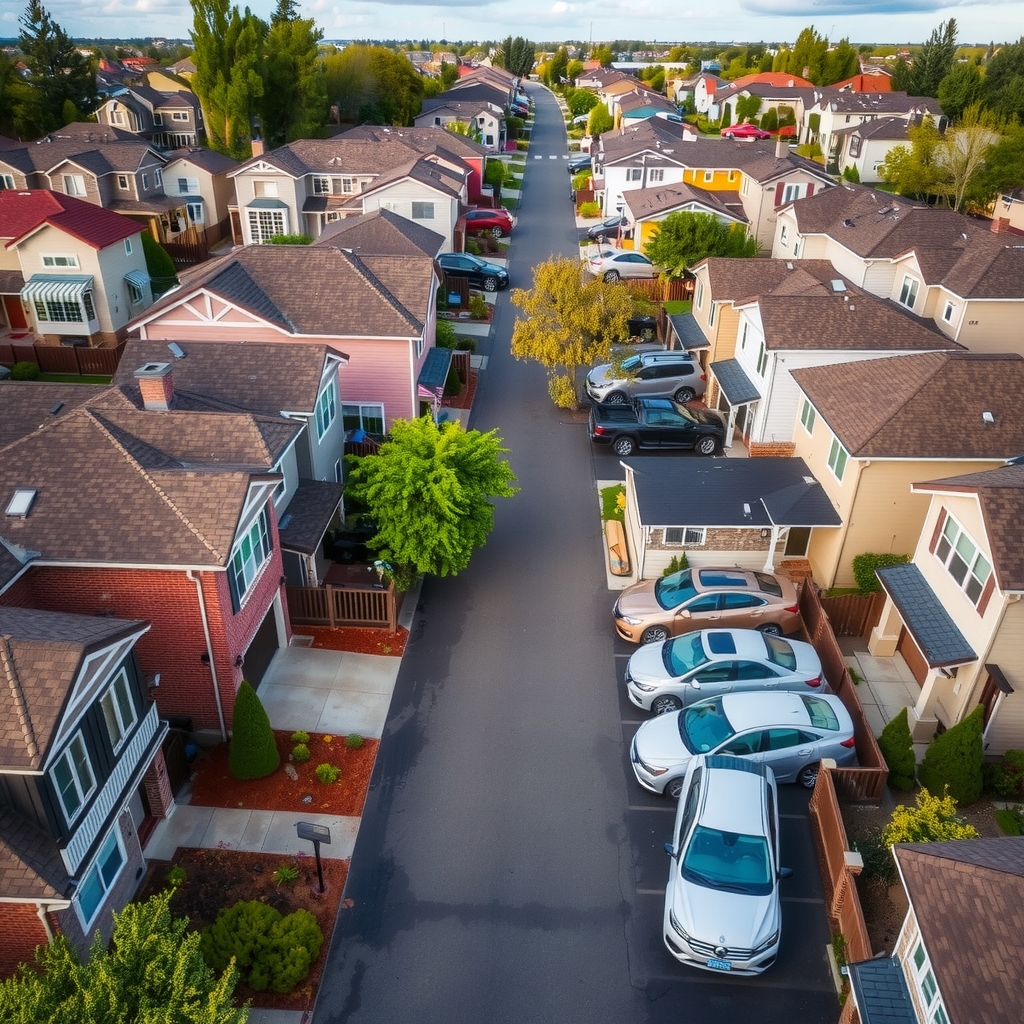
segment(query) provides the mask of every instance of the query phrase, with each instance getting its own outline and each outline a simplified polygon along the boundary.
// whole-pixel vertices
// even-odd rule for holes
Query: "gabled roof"
[[[876,72],[865,74],[859,74],[834,84],[831,88],[854,92],[891,92],[891,77],[886,73]]]
[[[94,400],[106,390],[103,385],[89,385],[35,381],[14,381],[8,380],[3,382],[2,401],[3,414],[0,418],[0,449],[24,436],[49,425],[57,419],[68,416],[73,410]]]
[[[114,172],[135,173],[144,162],[165,162],[165,157],[138,136],[94,124],[84,125],[89,131],[61,129],[41,139],[0,153],[0,164],[6,164],[26,174],[48,173],[60,165],[70,161],[99,176]]]
[[[420,113],[416,116],[420,118],[431,115],[437,116],[446,111],[458,116],[463,120],[470,120],[482,114],[501,119],[504,115],[497,104],[485,100],[463,99],[437,96],[437,102],[429,101],[425,102]]]
[[[941,115],[941,108],[937,100],[927,97],[911,97],[907,93],[890,91],[864,92],[841,91],[834,87],[821,89],[822,96],[818,105],[823,109],[828,107],[837,112],[856,114],[917,113],[927,113],[937,118]]]
[[[1019,966],[1024,957],[1024,837],[1007,837],[913,844],[898,844],[892,848],[950,1021],[976,1024],[1016,1024],[1020,1019]]]
[[[351,250],[361,257],[372,256],[437,256],[445,242],[444,236],[425,227],[421,224],[382,208],[360,216],[347,218],[328,224],[312,246],[327,246]]]
[[[1020,417],[1020,397],[1024,392],[1024,357],[1018,354],[998,354],[959,351],[923,353],[794,369],[791,375],[851,455],[858,458],[1007,459],[1024,453],[1024,417]],[[992,412],[995,422],[988,426],[983,420],[983,412]],[[956,415],[951,419],[950,395],[956,395]]]
[[[765,86],[772,88],[814,88],[814,83],[793,74],[781,72],[759,72],[743,76],[728,83],[730,91],[736,92],[754,85]]]
[[[84,243],[97,251],[139,234],[144,229],[139,223],[112,211],[64,194],[43,190],[2,190],[0,194],[0,236],[10,238],[5,247],[16,246],[19,240],[43,225],[48,225]]]
[[[397,142],[420,154],[447,153],[451,158],[484,157],[488,154],[486,148],[466,137],[433,126],[415,127],[361,125],[348,130],[334,140],[365,141],[380,143]]]
[[[743,207],[735,193],[716,192],[683,183],[676,183],[643,189],[631,190],[623,193],[623,201],[635,220],[674,210],[688,204],[700,204],[706,212],[731,218],[745,224],[747,220]]]
[[[468,169],[458,172],[437,162],[421,157],[416,157],[409,162],[396,167],[378,176],[371,185],[360,193],[359,201],[361,206],[361,197],[403,180],[412,180],[457,199],[461,197],[461,190],[468,176]]]
[[[53,837],[7,808],[0,806],[0,890],[8,899],[41,900],[69,900],[74,888]]]
[[[884,116],[845,128],[835,129],[833,135],[855,135],[864,140],[906,141],[908,137],[908,131],[912,124],[902,117],[890,116]]]
[[[240,166],[240,162],[213,150],[202,147],[191,147],[172,151],[168,155],[168,168],[176,161],[180,161],[197,166],[214,175],[226,172]],[[169,173],[166,167],[164,174]]]
[[[841,281],[848,292],[858,295],[865,294],[840,275],[828,260],[807,260],[789,261],[772,259],[708,257],[691,267],[693,274],[703,270],[708,280],[712,298],[717,302],[729,301],[738,303],[773,294],[788,296],[824,296],[832,293],[831,281]]]

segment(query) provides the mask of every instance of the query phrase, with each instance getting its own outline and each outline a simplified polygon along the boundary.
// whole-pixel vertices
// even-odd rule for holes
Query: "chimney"
[[[1010,222],[1008,218],[1001,218],[994,216],[991,221],[991,231],[994,233],[1003,233],[1009,230]]]
[[[253,157],[257,157],[264,154],[264,143],[262,139],[254,138],[251,141],[251,148]]]
[[[137,369],[134,374],[139,386],[145,410],[154,411],[158,410],[165,411],[171,408],[174,396],[172,364],[164,362],[149,362]]]
[[[788,143],[785,137],[780,134],[776,141],[775,158],[780,159],[788,155]]]

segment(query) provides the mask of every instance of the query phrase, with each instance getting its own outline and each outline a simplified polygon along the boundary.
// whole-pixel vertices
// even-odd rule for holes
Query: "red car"
[[[747,123],[727,127],[721,130],[720,135],[728,139],[738,138],[741,139],[749,138],[758,139],[766,139],[771,138],[771,133],[761,129],[755,125]]]
[[[512,216],[504,207],[492,209],[483,209],[471,210],[465,214],[466,234],[473,234],[485,232],[492,234],[495,238],[500,238],[511,233],[514,223]]]

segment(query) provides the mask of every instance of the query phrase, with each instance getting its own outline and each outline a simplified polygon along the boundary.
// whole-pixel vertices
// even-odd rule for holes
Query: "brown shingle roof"
[[[5,898],[29,901],[40,899],[65,899],[71,896],[73,888],[53,837],[6,808],[0,806],[0,892]]]
[[[828,282],[837,279],[843,280],[848,289],[860,293],[851,282],[845,281],[828,260],[810,260],[788,261],[758,258],[735,258],[709,257],[699,262],[691,269],[706,267],[712,297],[716,302],[727,301],[738,302],[748,298],[771,294],[802,295],[824,295],[829,293]]]
[[[0,406],[3,410],[0,420],[0,449],[12,442],[71,413],[75,409],[93,400],[106,390],[104,386],[60,383],[4,381],[0,386]]]
[[[1019,415],[1020,397],[1024,390],[1024,357],[1017,354],[994,354],[959,351],[924,353],[795,369],[791,375],[852,456],[864,458],[978,459],[1005,459],[1024,453],[1024,419]],[[986,410],[994,414],[995,424],[986,425],[981,416]],[[950,396],[956,395],[955,417],[951,415]]]
[[[311,555],[316,551],[343,497],[344,485],[330,481],[305,480],[301,481],[280,520],[279,529],[282,546],[292,550]]]
[[[746,224],[747,219],[742,205],[734,193],[710,191],[682,183],[628,191],[623,194],[623,200],[635,219],[639,219],[675,209],[687,203],[699,203],[712,212],[720,212]]]
[[[1020,969],[1024,956],[1024,837],[1008,837],[899,845],[893,848],[950,1021],[974,1024],[1018,1024],[1021,1018]]]
[[[330,245],[337,248],[350,249],[362,258],[374,255],[401,256],[428,256],[433,259],[440,251],[445,241],[444,236],[389,210],[379,209],[369,213],[337,221],[327,225],[322,233],[312,244],[316,246]]]

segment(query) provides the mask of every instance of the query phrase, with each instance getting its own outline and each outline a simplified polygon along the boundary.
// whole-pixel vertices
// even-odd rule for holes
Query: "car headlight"
[[[629,625],[634,626],[641,624],[642,620],[641,619],[623,615],[619,617],[621,617],[622,621]]]
[[[667,767],[659,767],[653,766],[644,761],[637,755],[636,761],[639,766],[648,774],[655,777],[659,776],[667,772]]]
[[[769,949],[778,941],[780,932],[777,928],[767,939],[756,947],[752,952],[753,956],[759,954]]]
[[[634,679],[630,679],[631,684],[637,689],[643,692],[650,692],[655,690],[656,686],[652,684],[640,682]]]
[[[676,917],[673,910],[669,909],[669,921],[671,926],[685,941],[690,942],[690,936],[683,928]]]

